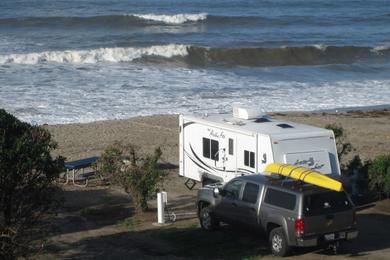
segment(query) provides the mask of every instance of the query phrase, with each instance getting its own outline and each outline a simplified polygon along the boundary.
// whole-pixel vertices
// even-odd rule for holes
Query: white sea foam
[[[349,107],[388,104],[390,95],[389,80],[366,80],[362,79],[331,81],[307,81],[285,79],[268,81],[264,76],[270,73],[266,71],[259,71],[260,75],[240,75],[227,71],[208,70],[192,68],[153,66],[135,63],[125,64],[85,64],[81,66],[69,66],[65,64],[40,64],[28,67],[12,65],[3,70],[0,79],[0,103],[5,109],[24,121],[41,124],[47,123],[51,124],[85,122],[108,119],[121,119],[139,115],[205,112],[213,113],[222,111],[230,113],[230,105],[234,102],[244,105],[262,106],[266,111],[309,110],[329,109],[342,106]],[[286,102],[286,100],[300,100],[300,102]]]
[[[323,44],[316,44],[312,46],[322,51],[326,51],[326,50],[328,46]]]
[[[390,47],[389,45],[385,45],[381,46],[378,46],[373,48],[373,50],[378,51],[388,50]]]
[[[18,54],[0,55],[0,64],[14,63],[19,64],[34,64],[47,62],[68,63],[87,63],[110,62],[116,63],[121,62],[128,62],[147,56],[156,56],[168,58],[176,56],[185,56],[188,54],[187,50],[187,46],[183,45],[169,44],[171,45],[163,45],[147,47],[112,48],[103,48],[88,50],[76,50],[54,51],[50,51],[22,54]]]
[[[378,46],[373,48],[372,50],[371,48],[371,52],[378,54],[380,54],[384,51],[386,51],[390,49],[390,46],[388,45],[381,45],[383,46]]]
[[[199,13],[197,14],[182,14],[168,15],[148,14],[129,14],[130,16],[134,16],[142,19],[155,21],[162,22],[168,24],[182,24],[188,22],[194,22],[203,20],[207,19],[207,13]]]

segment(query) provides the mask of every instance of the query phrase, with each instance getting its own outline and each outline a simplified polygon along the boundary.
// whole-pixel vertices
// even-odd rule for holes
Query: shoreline
[[[265,114],[291,113],[316,113],[327,112],[331,113],[344,112],[351,112],[360,111],[364,112],[371,111],[390,110],[390,104],[385,104],[381,105],[362,106],[346,107],[337,107],[328,109],[312,110],[295,110],[277,111],[273,111],[265,112]],[[46,123],[37,125],[41,126],[53,126],[68,125],[85,124],[96,123],[94,122],[117,121],[130,120],[136,118],[142,117],[157,116],[163,116],[168,115],[177,116],[181,113],[173,113],[171,114],[157,114],[139,115],[126,118],[114,119],[105,119],[86,122],[75,122],[69,123],[49,124]],[[204,113],[193,112],[200,115]],[[183,113],[186,114],[192,114],[190,113]],[[232,111],[226,111],[228,113]]]
[[[382,110],[386,110],[390,109],[390,104],[383,104],[385,105],[380,105],[364,106],[346,107],[341,107],[329,109],[317,110],[311,111],[314,112],[339,112],[358,111],[364,111],[362,112],[371,111]]]

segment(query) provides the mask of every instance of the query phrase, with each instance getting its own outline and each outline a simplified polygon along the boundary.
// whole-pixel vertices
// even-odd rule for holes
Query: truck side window
[[[270,205],[276,206],[282,208],[290,210],[294,210],[296,203],[296,195],[289,193],[277,190],[270,188],[268,188],[265,197],[264,202]]]
[[[242,181],[240,180],[236,180],[229,183],[225,186],[223,190],[224,194],[225,197],[233,200],[237,200],[239,197],[240,192],[242,184]]]
[[[244,165],[252,168],[255,168],[255,153],[253,152],[249,152],[251,151],[244,150]]]
[[[254,203],[253,204],[257,202],[258,195],[259,191],[259,185],[251,183],[246,183],[243,193],[242,201],[250,203]]]
[[[207,158],[214,160],[219,160],[219,142],[215,140],[207,138],[203,138],[203,155],[206,159]]]
[[[234,146],[233,139],[229,138],[229,155],[233,155],[234,153]]]

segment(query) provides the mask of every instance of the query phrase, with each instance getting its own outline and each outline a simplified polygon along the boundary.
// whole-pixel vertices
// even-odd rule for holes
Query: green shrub
[[[52,141],[50,133],[46,130],[38,126],[32,126],[19,120],[2,109],[0,109],[0,258],[5,259],[12,259],[19,256],[26,256],[32,249],[31,245],[32,235],[35,231],[34,229],[45,214],[51,211],[57,204],[60,201],[56,195],[57,188],[53,183],[64,167],[64,160],[61,156],[53,159],[50,154],[52,150],[56,148],[56,143]]]
[[[390,193],[390,154],[383,154],[378,156],[373,160],[368,169],[368,174],[369,178],[370,188],[379,192],[380,193],[384,193],[388,196]]]
[[[345,187],[352,196],[365,194],[369,191],[368,182],[368,168],[371,163],[370,161],[362,161],[359,155],[355,155],[352,160],[349,161],[346,166],[342,169],[342,173],[344,177],[346,177],[347,182],[345,183]]]
[[[342,157],[352,151],[352,147],[351,143],[347,142],[347,136],[345,132],[343,127],[339,126],[336,124],[329,124],[325,126],[325,128],[333,131],[335,138],[337,150],[338,157],[340,164],[342,161]],[[342,168],[346,167],[343,165],[341,165],[341,169]]]
[[[146,155],[145,158],[141,158],[136,147],[132,145],[126,145],[116,144],[111,147],[107,148],[102,155],[97,165],[98,170],[103,177],[108,179],[112,183],[120,186],[132,197],[135,208],[138,211],[146,211],[148,207],[147,201],[156,194],[157,190],[163,179],[164,172],[158,169],[158,161],[162,154],[161,149],[157,148],[153,155]]]
[[[349,176],[354,175],[358,175],[360,179],[367,178],[368,176],[368,168],[371,163],[371,161],[367,160],[366,161],[362,161],[359,155],[355,155],[345,166],[342,173],[345,175]]]

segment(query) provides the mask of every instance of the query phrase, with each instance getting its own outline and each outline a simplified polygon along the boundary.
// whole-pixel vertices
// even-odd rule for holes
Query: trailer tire
[[[269,235],[269,241],[271,250],[273,255],[283,257],[288,255],[291,249],[287,242],[286,236],[284,231],[282,227],[278,227],[273,229],[272,229]]]
[[[202,208],[200,212],[199,217],[200,224],[202,229],[208,231],[212,231],[216,230],[219,226],[219,222],[216,218],[214,214],[209,206],[205,206],[207,207]]]

